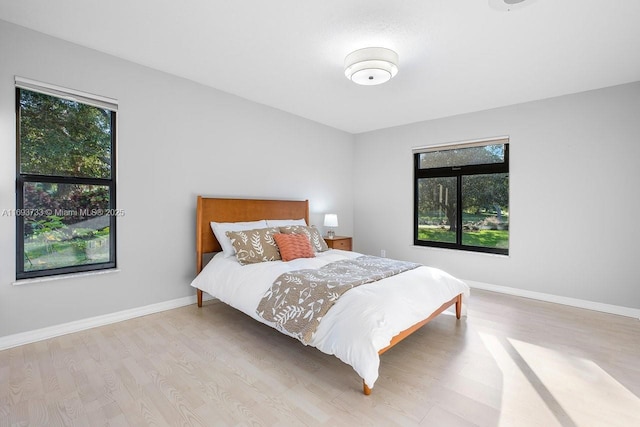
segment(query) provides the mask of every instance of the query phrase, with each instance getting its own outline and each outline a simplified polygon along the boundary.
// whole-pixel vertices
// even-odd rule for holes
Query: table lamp
[[[325,214],[324,221],[324,226],[327,227],[338,227],[338,219],[337,214]],[[335,232],[332,230],[328,230],[327,233],[327,237],[333,239],[335,236]]]

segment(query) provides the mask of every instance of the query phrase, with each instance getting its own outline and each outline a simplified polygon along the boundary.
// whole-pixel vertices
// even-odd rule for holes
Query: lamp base
[[[327,232],[327,236],[329,239],[333,239],[335,236],[335,232],[330,230],[330,231]]]

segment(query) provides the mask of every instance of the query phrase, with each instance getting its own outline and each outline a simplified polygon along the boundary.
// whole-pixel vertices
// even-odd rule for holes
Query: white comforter
[[[352,366],[371,389],[378,377],[379,359],[378,351],[388,346],[394,336],[429,316],[443,304],[459,294],[469,295],[469,286],[440,269],[423,266],[382,280],[357,287],[345,293],[323,318],[310,344],[325,353],[334,355],[344,362]],[[191,285],[226,303],[265,324],[274,327],[256,314],[256,309],[263,295],[280,274],[290,271],[311,268],[319,268],[331,262],[360,256],[360,253],[337,250],[330,250],[319,254],[314,258],[297,259],[289,262],[275,261],[240,266],[235,257],[224,257],[223,253],[217,254],[193,281]]]

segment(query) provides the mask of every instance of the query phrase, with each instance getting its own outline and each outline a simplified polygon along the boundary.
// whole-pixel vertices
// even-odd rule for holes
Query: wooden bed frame
[[[203,259],[206,254],[219,252],[221,248],[210,227],[210,222],[234,222],[255,221],[265,219],[297,219],[304,218],[309,224],[309,201],[247,199],[217,198],[209,198],[198,196],[196,214],[196,273],[200,273],[203,267]],[[455,304],[456,318],[460,319],[462,304],[462,293],[444,304],[428,317],[396,335],[391,341],[389,345],[377,352],[381,355],[450,307]],[[198,288],[197,293],[198,307],[202,307],[203,291]],[[371,389],[363,382],[363,391],[365,395],[371,395]]]

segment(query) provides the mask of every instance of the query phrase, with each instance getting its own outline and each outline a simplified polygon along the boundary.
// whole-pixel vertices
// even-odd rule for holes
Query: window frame
[[[463,227],[462,184],[463,176],[471,176],[504,173],[509,174],[509,137],[501,137],[466,143],[447,144],[413,149],[414,163],[414,232],[414,246],[433,247],[503,255],[509,255],[509,248],[498,248],[463,245],[462,241]],[[419,180],[427,178],[441,178],[448,177],[456,178],[456,243],[420,240],[419,235]],[[499,144],[505,145],[504,158],[503,163],[478,164],[463,166],[448,166],[436,168],[420,169],[420,155],[428,152],[454,150],[464,148],[489,146]]]
[[[16,280],[43,278],[69,274],[117,269],[117,215],[113,214],[117,211],[117,187],[116,183],[117,169],[117,101],[111,99],[34,81],[16,77],[15,98],[16,125]],[[109,238],[109,261],[96,263],[29,271],[25,271],[25,244],[24,233],[25,225],[24,216],[19,214],[24,207],[24,188],[27,183],[45,183],[91,185],[104,186],[108,188],[109,196]],[[21,94],[23,90],[39,93],[61,99],[71,100],[75,102],[110,111],[110,178],[76,177],[27,173],[21,173]]]

